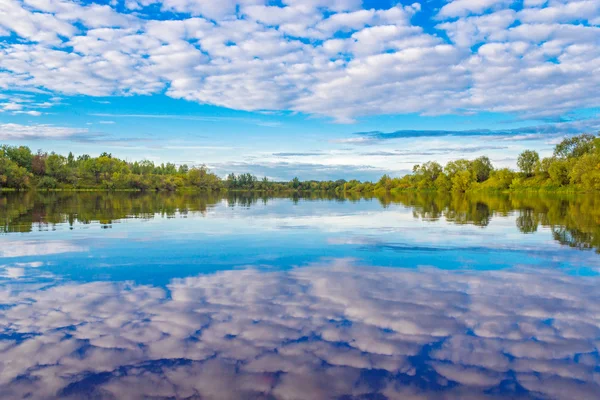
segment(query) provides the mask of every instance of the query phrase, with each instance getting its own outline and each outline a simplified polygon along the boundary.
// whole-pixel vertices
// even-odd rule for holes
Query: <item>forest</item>
[[[591,192],[600,190],[600,138],[589,133],[566,138],[556,145],[552,156],[541,159],[535,150],[522,151],[517,160],[518,171],[505,168],[495,168],[489,158],[484,156],[472,160],[460,159],[449,162],[444,166],[434,161],[414,166],[411,174],[400,177],[383,176],[376,182],[362,182],[357,180],[317,181],[300,181],[297,177],[288,182],[276,182],[265,177],[261,179],[249,173],[220,177],[204,166],[192,166],[169,163],[159,165],[147,160],[128,162],[103,152],[98,158],[86,154],[75,157],[71,152],[67,156],[39,150],[35,153],[27,146],[0,145],[0,190],[109,190],[152,191],[182,191],[189,190],[215,192],[223,191],[292,192],[314,191],[336,193],[358,193],[363,194],[393,193],[403,191],[468,192],[479,191],[546,191]]]

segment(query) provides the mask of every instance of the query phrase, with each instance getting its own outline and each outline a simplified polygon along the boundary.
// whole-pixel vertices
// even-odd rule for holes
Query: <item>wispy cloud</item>
[[[333,141],[338,143],[355,144],[363,144],[368,145],[387,140],[415,138],[469,137],[485,137],[505,141],[521,141],[545,139],[551,139],[567,135],[572,135],[587,132],[594,132],[600,128],[600,118],[593,118],[573,121],[554,123],[509,129],[498,129],[494,130],[488,129],[458,130],[401,130],[390,132],[377,131],[357,132],[353,134],[357,136]],[[481,147],[474,147],[472,151],[486,150]],[[495,149],[489,145],[487,149]]]
[[[0,99],[8,101],[0,103],[0,113],[6,112],[12,115],[19,115],[40,116],[43,114],[40,110],[48,109],[57,105],[60,104],[61,99],[51,96],[45,93],[34,95],[29,93],[17,92],[12,92],[12,91],[0,96]]]
[[[176,114],[129,114],[107,113],[90,113],[89,116],[115,118],[129,118],[152,119],[167,119],[193,121],[214,122],[238,122],[268,127],[277,127],[281,125],[281,123],[274,121],[268,121],[252,118],[229,117],[207,116],[182,115]]]
[[[87,251],[87,247],[74,242],[62,240],[46,241],[27,240],[25,241],[14,241],[10,242],[10,246],[0,249],[0,256],[9,258],[12,257],[24,257],[56,254]]]
[[[280,152],[278,153],[272,153],[273,156],[277,157],[281,157],[285,158],[290,157],[299,157],[320,156],[326,153],[321,152]]]
[[[46,139],[71,139],[78,138],[83,139],[91,133],[85,128],[64,127],[46,124],[25,125],[10,123],[5,124],[0,124],[0,139],[5,140]]]
[[[446,154],[456,154],[473,153],[492,150],[500,150],[507,149],[509,146],[463,146],[465,147],[457,146],[450,146],[442,148],[430,148],[424,152],[416,150],[411,151],[409,150],[376,151],[372,152],[366,152],[360,153],[360,155],[369,156],[381,156],[385,157],[406,156],[428,156]]]

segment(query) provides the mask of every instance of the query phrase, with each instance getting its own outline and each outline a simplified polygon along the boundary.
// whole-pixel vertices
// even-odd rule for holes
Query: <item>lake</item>
[[[174,194],[106,193],[0,193],[0,398],[190,399],[600,399],[600,196],[402,194],[384,198],[341,198],[315,195],[303,198]]]

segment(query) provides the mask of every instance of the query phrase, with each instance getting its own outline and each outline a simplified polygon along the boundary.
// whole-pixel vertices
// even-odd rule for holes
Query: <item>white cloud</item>
[[[12,267],[7,267],[9,268],[5,268],[3,276],[4,276],[11,279],[17,279],[23,277],[25,273],[24,268]]]
[[[20,104],[16,104],[18,103],[10,102],[12,103],[8,103],[0,104],[0,107],[5,111],[17,111],[22,110],[23,106]]]
[[[486,41],[495,34],[504,32],[509,26],[513,24],[516,19],[516,12],[512,10],[502,10],[497,12],[481,16],[475,16],[464,18],[451,22],[446,22],[438,25],[437,27],[446,31],[454,43],[461,46],[472,46],[473,44]]]
[[[480,14],[487,10],[494,8],[504,7],[514,2],[514,0],[452,0],[440,10],[438,17],[442,18],[453,17],[461,17],[472,14]]]
[[[391,398],[476,399],[498,391],[506,397],[543,394],[552,399],[592,398],[600,389],[597,381],[598,293],[598,277],[571,276],[551,269],[484,271],[358,267],[350,259],[338,259],[288,271],[235,270],[171,280],[166,289],[127,282],[60,282],[44,287],[10,279],[0,297],[3,304],[12,304],[0,314],[0,322],[8,335],[23,336],[19,341],[7,340],[0,341],[0,391],[12,398],[40,398],[67,388],[73,398],[100,392],[103,397],[201,397],[233,399],[243,397],[309,398],[374,397],[375,392]],[[533,393],[517,393],[517,383]],[[12,278],[21,278],[26,271],[14,271]],[[377,371],[376,385],[366,378]]]
[[[18,140],[44,138],[45,139],[62,139],[84,134],[88,134],[88,130],[84,128],[77,128],[63,127],[45,124],[29,125],[25,125],[10,123],[0,124],[0,139],[5,140]]]
[[[362,9],[359,0],[288,0],[277,6],[258,0],[227,1],[185,0],[140,0],[126,4],[137,13],[121,13],[106,5],[84,5],[64,0],[7,0],[0,5],[0,28],[14,33],[20,40],[4,43],[0,48],[0,89],[46,90],[69,95],[109,96],[148,95],[162,93],[175,98],[243,110],[288,110],[329,117],[347,123],[362,115],[417,113],[428,115],[453,113],[506,112],[528,117],[560,116],[577,109],[595,107],[600,104],[600,28],[593,25],[600,21],[600,7],[595,0],[527,2],[522,10],[511,0],[455,0],[446,4],[437,15],[424,15],[418,3],[381,10]],[[446,31],[449,40],[416,25],[414,15],[437,20],[437,28]],[[159,21],[144,7],[161,5],[163,11],[181,12]],[[23,110],[35,115],[41,111],[34,109]]]
[[[529,23],[547,23],[566,22],[587,20],[591,17],[600,15],[600,2],[593,0],[571,1],[555,1],[550,2],[547,7],[541,8],[530,8],[522,10],[519,14],[519,18],[522,22]]]
[[[12,113],[15,114],[22,114],[32,116],[40,116],[43,114],[39,111],[31,110],[27,111],[16,111]]]

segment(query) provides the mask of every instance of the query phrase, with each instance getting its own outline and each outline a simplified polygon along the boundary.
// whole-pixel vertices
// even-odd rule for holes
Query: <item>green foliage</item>
[[[600,177],[600,153],[588,153],[581,156],[573,165],[569,173],[570,183],[576,185],[580,185],[587,190],[596,190],[600,187],[596,186]]]
[[[49,176],[46,176],[39,180],[37,187],[40,189],[54,189],[58,186],[57,180]]]
[[[29,187],[30,178],[30,174],[27,170],[19,165],[8,157],[0,153],[0,188],[23,189]]]
[[[525,150],[518,156],[517,164],[520,170],[527,176],[532,176],[538,165],[540,159],[538,153],[535,151],[529,150]]]
[[[554,239],[563,245],[583,250],[594,250],[600,254],[600,196],[592,195],[573,196],[560,194],[488,193],[475,192],[467,193],[450,192],[440,193],[429,191],[401,191],[396,193],[392,192],[375,197],[382,205],[397,204],[412,208],[414,217],[430,221],[442,219],[455,224],[466,224],[478,226],[487,226],[496,215],[504,215],[517,211],[516,225],[522,233],[533,233],[542,226],[550,230]],[[80,192],[59,191],[44,193],[35,192],[15,193],[0,193],[0,232],[28,232],[38,229],[44,229],[45,224],[70,223],[90,223],[96,220],[103,224],[109,224],[120,219],[135,216],[152,219],[155,214],[173,216],[177,213],[196,212],[204,213],[214,205],[226,198],[231,207],[248,207],[260,202],[266,202],[269,198],[284,197],[298,198],[298,193],[290,192],[267,194],[241,191],[221,192],[206,192],[200,196],[195,193],[184,192],[175,193],[164,191],[160,193]],[[303,192],[302,196],[309,199],[325,198],[340,201],[354,201],[362,198],[373,199],[375,195],[350,192],[337,194],[330,192]],[[342,187],[346,181],[329,182],[334,187]],[[368,186],[370,183],[359,183],[359,186]],[[322,183],[313,181],[309,185]],[[51,183],[43,185],[52,187]],[[493,174],[489,180],[495,179]]]
[[[428,162],[422,165],[418,165],[414,166],[413,171],[413,175],[416,182],[417,188],[420,190],[428,190],[435,189],[435,183],[438,178],[443,172],[443,168],[439,163],[435,162]]]
[[[444,166],[434,161],[414,166],[411,174],[400,177],[393,177],[385,174],[376,182],[362,182],[357,180],[317,181],[302,181],[296,177],[288,182],[273,182],[266,177],[259,179],[250,173],[230,174],[223,180],[204,166],[192,167],[170,163],[157,165],[149,160],[129,162],[119,159],[108,153],[95,157],[86,154],[75,157],[71,152],[67,157],[54,153],[47,153],[40,150],[34,154],[25,146],[0,146],[0,189],[24,189],[36,187],[46,189],[87,189],[153,191],[178,191],[182,190],[247,192],[254,191],[270,193],[279,192],[326,192],[350,196],[369,194],[382,195],[407,191],[458,193],[481,191],[600,191],[600,139],[590,135],[580,135],[564,140],[556,146],[553,157],[547,157],[541,161],[536,151],[526,150],[520,154],[517,163],[522,174],[506,168],[494,169],[490,159],[484,156],[472,160],[462,159],[450,161]]]
[[[460,171],[455,174],[452,179],[452,190],[456,192],[464,192],[468,191],[471,187],[473,183],[472,174],[467,170],[463,170],[465,171]]]
[[[28,147],[24,146],[9,146],[5,145],[0,147],[0,154],[8,159],[20,167],[25,169],[29,172],[31,172],[32,168],[33,155],[31,151]]]
[[[295,177],[294,177],[292,181],[290,183],[290,187],[296,189],[298,189],[300,186],[300,182],[299,178]]]
[[[575,158],[580,157],[587,153],[592,152],[596,148],[597,140],[595,136],[590,134],[584,134],[565,139],[556,146],[554,152],[554,156],[560,158]]]
[[[476,159],[472,162],[470,166],[470,170],[477,182],[483,182],[489,179],[490,175],[494,169],[492,164],[489,158],[485,156],[483,156]]]
[[[464,171],[469,171],[471,166],[471,161],[464,159],[457,160],[448,162],[444,170],[451,180],[457,173]]]
[[[62,182],[66,181],[69,173],[69,168],[67,164],[67,159],[64,157],[54,153],[52,153],[46,157],[45,162],[45,174],[53,178],[57,181]]]
[[[512,183],[515,178],[515,173],[511,170],[507,168],[502,168],[491,172],[489,179],[480,185],[480,189],[484,189],[500,191],[509,189]]]
[[[449,192],[452,188],[452,183],[449,177],[443,172],[442,171],[435,181],[434,185],[437,191],[442,192]]]
[[[544,159],[547,160],[551,160],[547,168],[547,172],[551,181],[554,185],[561,186],[569,184],[569,163],[564,160],[552,158],[553,159]]]
[[[375,193],[381,192],[398,193],[406,190],[448,192],[460,193],[478,191],[536,191],[541,190],[564,191],[593,191],[600,190],[600,139],[590,135],[582,135],[562,141],[555,150],[555,156],[541,159],[536,151],[527,150],[521,153],[517,163],[522,174],[517,173],[507,168],[494,169],[490,159],[484,156],[473,160],[460,159],[448,162],[442,171],[438,163],[432,162],[414,166],[412,174],[399,178],[392,178],[385,174],[375,186]]]

